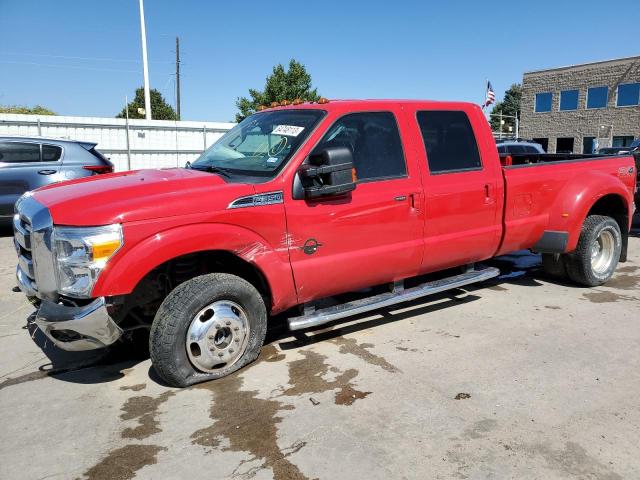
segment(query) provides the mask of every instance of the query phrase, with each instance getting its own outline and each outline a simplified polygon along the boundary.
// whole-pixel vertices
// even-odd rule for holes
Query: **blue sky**
[[[174,100],[174,78],[175,35],[180,36],[182,64],[182,118],[190,120],[229,121],[234,118],[236,97],[246,95],[248,88],[261,88],[273,65],[295,58],[306,65],[320,93],[330,98],[416,98],[482,101],[485,79],[489,77],[499,98],[510,84],[521,81],[523,71],[640,54],[638,33],[631,19],[637,17],[637,0],[609,2],[581,1],[373,1],[263,1],[145,0],[151,87],[159,89],[172,104]],[[0,104],[42,104],[64,115],[93,116],[114,116],[142,82],[138,8],[138,0],[0,0]]]

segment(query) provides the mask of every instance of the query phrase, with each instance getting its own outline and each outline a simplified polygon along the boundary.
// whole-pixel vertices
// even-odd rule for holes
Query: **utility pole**
[[[176,37],[176,99],[177,119],[181,121],[180,94],[180,52],[179,37]]]
[[[144,89],[145,107],[145,116],[147,120],[151,120],[152,118],[149,83],[148,66],[147,56],[146,33],[144,14],[144,9],[143,0],[139,0],[140,19],[141,39],[143,66]]]
[[[125,126],[126,138],[127,160],[127,170],[131,170],[131,162],[130,139],[129,123],[128,104],[128,99],[125,95]]]

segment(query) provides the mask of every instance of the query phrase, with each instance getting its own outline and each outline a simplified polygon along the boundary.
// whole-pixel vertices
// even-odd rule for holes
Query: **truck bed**
[[[631,155],[609,156],[565,154],[512,154],[512,165],[502,165],[505,193],[503,238],[497,254],[502,254],[521,249],[532,248],[531,239],[540,239],[545,231],[571,231],[581,224],[576,218],[584,218],[585,212],[578,211],[577,204],[585,204],[583,196],[590,192],[604,192],[588,194],[593,197],[586,204],[593,205],[606,192],[611,193],[612,184],[623,185],[633,195],[635,187],[636,170],[631,167],[634,163]]]

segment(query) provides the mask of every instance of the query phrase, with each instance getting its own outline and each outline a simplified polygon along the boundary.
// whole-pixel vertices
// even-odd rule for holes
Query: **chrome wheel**
[[[187,331],[186,340],[186,348],[189,359],[194,367],[203,372],[213,372],[232,365],[240,358],[246,349],[249,338],[249,323],[245,311],[236,303],[225,300],[220,300],[207,305],[194,316]]]
[[[594,272],[599,274],[603,274],[607,272],[614,258],[615,246],[616,244],[614,235],[610,229],[603,229],[598,236],[593,242],[591,246],[591,266]]]

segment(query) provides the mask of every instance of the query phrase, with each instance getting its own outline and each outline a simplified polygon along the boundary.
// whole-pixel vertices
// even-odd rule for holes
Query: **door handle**
[[[420,193],[411,193],[407,195],[399,195],[394,197],[394,200],[398,202],[406,202],[408,199],[408,204],[414,213],[419,211],[420,207]]]
[[[46,170],[42,170],[38,171],[38,174],[45,175],[51,175],[56,173],[56,170],[50,169],[44,169]]]
[[[488,204],[492,203],[491,192],[491,188],[490,184],[486,184],[484,185],[485,203]]]
[[[422,197],[421,193],[412,193],[409,195],[410,201],[410,206],[412,210],[416,214],[420,212],[422,205]]]

